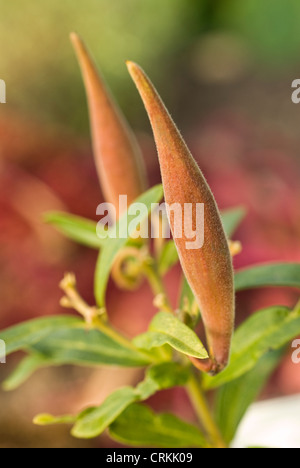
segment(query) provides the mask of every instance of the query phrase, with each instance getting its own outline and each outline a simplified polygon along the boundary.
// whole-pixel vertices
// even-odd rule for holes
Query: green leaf
[[[136,219],[136,215],[129,215],[127,212],[122,215],[120,219],[116,224],[116,232],[121,233],[121,237],[113,238],[107,238],[104,247],[99,255],[96,267],[95,278],[95,295],[97,303],[101,308],[105,305],[105,295],[107,284],[112,266],[115,258],[119,251],[125,246],[127,241],[136,231],[136,227],[132,222]],[[152,208],[152,204],[157,203],[163,198],[163,192],[162,185],[157,185],[146,192],[137,199],[134,203],[139,203],[144,205],[147,209],[147,215],[149,214]],[[140,223],[144,220],[140,219]]]
[[[247,268],[246,268],[236,272],[235,277],[235,287],[237,291],[254,288],[271,286],[294,287],[300,288],[300,263],[269,263],[271,264],[259,265]]]
[[[242,207],[239,207],[235,208],[229,209],[222,211],[221,216],[221,217],[223,224],[224,229],[228,238],[231,238],[237,228],[244,218],[246,214],[246,210]]]
[[[160,390],[170,388],[177,386],[182,386],[186,384],[189,378],[189,369],[175,362],[167,362],[151,366],[147,369],[146,374],[145,380],[138,385],[136,389],[138,395],[140,400],[144,400],[148,398],[153,394]]]
[[[54,331],[49,335],[45,337],[33,346],[34,350],[44,355],[57,364],[97,365],[140,366],[145,366],[151,362],[151,358],[137,350],[129,341],[128,346],[124,343],[120,343],[101,331],[94,329],[88,329],[84,326],[76,326],[74,327],[64,327]]]
[[[233,380],[239,377],[252,369],[263,355],[269,351],[279,349],[300,333],[300,310],[291,311],[288,308],[280,306],[274,306],[255,313],[249,318],[238,328],[233,337],[230,363],[224,371],[214,377],[203,375],[203,384],[206,389],[217,387]]]
[[[16,325],[0,332],[0,338],[6,343],[6,354],[8,355],[13,352],[23,349],[27,349],[32,345],[36,343],[46,336],[59,329],[62,327],[76,325],[82,323],[82,320],[76,317],[70,316],[62,316],[52,316],[35,319]]]
[[[175,243],[172,239],[164,244],[158,264],[158,268],[160,275],[164,276],[179,260],[178,253],[176,248]]]
[[[65,416],[57,417],[46,414],[39,415],[35,418],[34,422],[41,425],[62,423],[65,422],[69,423],[71,422],[75,423],[72,433],[75,437],[82,438],[92,438],[100,435],[132,402],[144,400],[159,390],[182,385],[186,383],[189,377],[189,369],[177,363],[171,362],[154,365],[147,369],[145,379],[135,389],[131,387],[125,387],[118,389],[111,394],[100,406],[88,408],[83,411],[77,416]]]
[[[46,414],[40,414],[35,417],[33,421],[33,423],[40,426],[44,426],[56,424],[73,424],[76,420],[76,416],[69,415],[65,415],[57,417],[44,413]]]
[[[111,365],[141,367],[153,363],[154,357],[135,348],[130,341],[119,341],[104,331],[96,329],[89,329],[82,320],[71,316],[54,316],[30,321],[10,328],[0,333],[1,338],[6,342],[7,354],[20,350],[28,351],[32,354],[26,357],[12,374],[4,383],[4,389],[10,390],[15,388],[22,383],[36,370],[42,367],[48,366],[69,364],[90,366],[97,365]]]
[[[140,404],[132,404],[110,425],[109,430],[110,436],[121,443],[136,446],[147,446],[160,448],[161,447],[174,448],[179,447],[205,447],[207,444],[201,432],[194,426],[185,422],[171,414],[156,414],[147,406]]]
[[[136,337],[133,341],[136,347],[147,350],[167,344],[183,354],[196,357],[200,359],[204,359],[208,358],[207,352],[196,334],[187,326],[181,322],[174,316],[172,314],[165,312],[159,312],[154,318],[150,324],[149,331]]]
[[[78,216],[62,212],[49,212],[44,215],[45,221],[50,224],[67,237],[77,242],[86,246],[98,249],[104,245],[106,239],[104,238],[107,234],[104,227],[91,220]],[[104,237],[103,238],[98,237],[97,233],[100,229]]]
[[[115,391],[98,407],[89,409],[80,414],[72,431],[73,436],[81,438],[92,438],[99,435],[133,402],[144,400],[148,398],[159,390],[169,388],[178,385],[184,385],[187,381],[189,377],[189,373],[188,369],[176,363],[162,363],[151,367],[147,369],[145,379],[135,389],[131,387],[124,387]]]
[[[15,389],[25,382],[35,371],[45,366],[51,365],[52,363],[47,357],[37,354],[33,354],[23,358],[16,368],[2,384],[3,390],[10,391]]]
[[[76,423],[71,432],[74,437],[86,439],[96,437],[103,432],[103,430],[121,414],[128,405],[136,400],[136,391],[131,387],[124,387],[117,390],[107,397],[103,404],[97,408],[93,408],[89,413],[83,412],[78,418]]]
[[[146,379],[150,379],[156,382],[159,390],[170,388],[176,386],[182,386],[186,384],[190,376],[190,369],[176,362],[167,362],[154,365],[148,368],[146,372]]]
[[[216,399],[215,419],[226,443],[230,443],[234,436],[239,425],[249,406],[257,397],[271,374],[277,366],[283,354],[282,348],[280,350],[269,352],[260,359],[252,370],[240,377],[222,386],[217,392]]]

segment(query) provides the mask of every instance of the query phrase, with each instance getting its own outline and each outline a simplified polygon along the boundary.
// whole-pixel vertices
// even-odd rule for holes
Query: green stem
[[[206,431],[212,443],[215,448],[225,448],[227,447],[221,435],[219,430],[212,417],[211,413],[204,395],[201,390],[200,384],[193,373],[192,373],[189,381],[186,386],[186,389],[189,396],[191,402],[199,419]]]
[[[137,349],[128,338],[112,327],[112,325],[101,320],[100,316],[99,318],[94,319],[93,324],[98,330],[102,332],[107,336],[111,338],[122,346],[124,346],[133,351],[136,352],[138,351],[141,355],[144,355],[149,361],[154,362],[162,362],[159,358],[156,359],[152,354],[140,349],[138,350]]]
[[[149,258],[144,264],[143,268],[145,275],[154,294],[156,296],[162,295],[164,299],[164,310],[174,314],[169,298],[167,293],[162,279],[158,271],[157,265],[153,258],[150,263]]]
[[[107,320],[107,315],[105,309],[100,310],[95,307],[89,306],[81,297],[76,288],[76,280],[73,274],[68,273],[60,283],[60,287],[66,294],[61,301],[61,305],[65,307],[72,308],[83,316],[88,326],[99,330],[111,338],[122,346],[124,346],[136,352],[137,350],[130,340],[113,328]],[[139,350],[139,353],[145,356],[149,360],[154,362],[153,356],[145,351]]]
[[[186,386],[186,389],[189,396],[190,400],[199,419],[206,431],[213,447],[218,448],[226,448],[226,445],[215,422],[214,421],[204,395],[201,389],[200,383],[195,376],[193,370],[191,370],[191,376]],[[154,260],[150,262],[145,262],[144,269],[145,274],[153,291],[156,296],[163,295],[165,299],[166,308],[170,313],[174,313],[167,294],[161,277],[158,271],[156,262]]]
[[[136,352],[138,351],[140,354],[145,356],[150,362],[154,363],[161,363],[161,358],[160,360],[159,355],[157,358],[153,356],[153,353],[148,352],[144,350],[138,349],[134,346],[130,339],[129,339],[117,330],[108,322],[104,322],[100,317],[96,317],[93,322],[94,327],[108,336],[118,343],[122,346],[124,346],[133,351]]]
[[[136,351],[136,349],[129,339],[128,339],[123,335],[122,335],[109,324],[104,323],[100,318],[96,320],[94,320],[94,324],[96,328],[108,336],[121,345]]]

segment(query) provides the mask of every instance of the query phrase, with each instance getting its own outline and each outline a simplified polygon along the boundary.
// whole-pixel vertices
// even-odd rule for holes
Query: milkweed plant
[[[136,387],[124,386],[112,392],[98,407],[84,408],[79,414],[56,416],[44,413],[36,416],[33,422],[39,425],[70,424],[72,436],[79,438],[96,438],[107,429],[111,438],[128,446],[219,448],[229,447],[239,425],[249,406],[256,398],[279,363],[290,341],[300,333],[300,304],[292,308],[275,305],[255,312],[234,331],[235,309],[235,293],[242,290],[273,286],[300,287],[300,263],[284,263],[255,265],[234,272],[231,258],[241,250],[240,243],[231,239],[245,215],[244,209],[239,207],[220,212],[209,186],[151,81],[137,63],[127,62],[128,71],[138,90],[150,120],[157,149],[163,184],[149,188],[140,148],[133,134],[79,36],[73,32],[70,37],[80,65],[87,96],[95,162],[105,200],[115,208],[110,226],[63,212],[50,212],[45,215],[46,221],[72,240],[99,251],[94,277],[95,305],[87,304],[79,294],[74,274],[66,273],[60,284],[64,294],[61,300],[62,307],[74,309],[78,314],[50,316],[27,321],[0,332],[0,338],[5,342],[7,355],[22,350],[27,354],[3,384],[6,390],[14,389],[40,367],[69,364],[84,366],[119,366],[144,368],[144,378]],[[112,326],[109,319],[110,311],[106,304],[107,283],[110,277],[123,289],[134,290],[145,278],[153,291],[154,304],[157,310],[146,331],[131,340]],[[199,422],[194,425],[168,413],[156,413],[145,403],[148,398],[161,390],[184,386]],[[176,307],[172,306],[164,285],[164,276],[179,261],[182,268],[181,289]],[[156,218],[158,236],[141,236],[142,228],[148,228],[153,208],[164,198],[172,238],[167,239],[162,235],[166,222],[161,215]],[[175,206],[179,208],[189,207],[190,232],[176,235],[184,219],[170,209]],[[188,244],[199,229],[196,219],[198,206],[203,206],[202,243],[194,249]],[[131,209],[134,204],[145,207],[137,219]],[[120,207],[119,200],[125,194],[129,207]],[[205,344],[199,338],[201,326],[205,333]],[[208,391],[214,398],[207,398]]]

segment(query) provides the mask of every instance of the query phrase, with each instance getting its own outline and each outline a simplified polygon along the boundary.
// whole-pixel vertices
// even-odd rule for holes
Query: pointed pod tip
[[[128,70],[130,74],[133,78],[138,76],[140,77],[144,76],[145,77],[146,75],[141,66],[134,62],[129,60],[127,60],[126,63]]]
[[[127,60],[126,63],[129,73],[131,77],[138,89],[141,94],[145,93],[150,90],[151,86],[149,85],[151,84],[149,79],[141,67],[136,63],[132,61]]]
[[[70,36],[70,40],[74,48],[76,53],[79,54],[87,51],[84,43],[82,39],[79,34],[75,32],[71,32],[69,38]]]
[[[72,45],[75,52],[75,56],[76,56],[80,66],[82,70],[83,76],[88,75],[90,80],[90,75],[97,74],[96,67],[88,50],[85,43],[79,34],[75,32],[70,32],[70,40]]]
[[[126,60],[126,62],[125,62],[129,72],[131,74],[137,69],[139,69],[139,66],[134,62],[130,60]]]
[[[75,32],[71,32],[69,35],[70,40],[73,44],[78,42],[80,41],[81,43],[81,39],[79,35]]]

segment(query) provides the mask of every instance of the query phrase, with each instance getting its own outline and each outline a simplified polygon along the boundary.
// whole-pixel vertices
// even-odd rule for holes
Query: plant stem
[[[205,429],[209,437],[211,444],[216,448],[227,448],[226,444],[223,439],[217,426],[214,421],[204,395],[201,389],[200,383],[196,378],[192,368],[191,371],[191,375],[189,381],[186,386],[186,390],[189,396],[190,400],[199,419],[199,420]],[[153,291],[156,296],[162,295],[164,298],[165,309],[174,314],[174,313],[167,294],[161,277],[158,271],[156,262],[154,261],[145,263],[144,270],[146,276]],[[193,361],[191,361],[194,365]]]
[[[101,318],[97,318],[94,322],[94,326],[100,331],[111,338],[122,346],[125,346],[133,351],[138,352],[151,362],[155,362],[160,363],[162,359],[156,358],[152,354],[140,349],[137,349],[133,344],[130,339],[129,339],[114,328],[111,324],[103,322]]]
[[[209,436],[212,443],[215,448],[225,448],[227,447],[221,435],[219,430],[214,421],[204,395],[203,394],[201,389],[200,384],[192,372],[190,379],[186,386],[186,390],[189,396],[191,402],[200,421],[203,425]]]
[[[66,295],[62,298],[61,303],[62,307],[72,308],[82,315],[90,328],[96,328],[111,338],[122,346],[124,346],[136,352],[137,350],[130,340],[116,330],[108,323],[105,309],[98,310],[97,307],[89,306],[82,298],[76,288],[76,280],[73,274],[67,273],[59,285]],[[148,360],[151,355],[144,351],[139,350],[139,354],[143,354]]]
[[[129,339],[128,340],[125,336],[121,334],[110,325],[105,323],[99,318],[100,319],[95,320],[94,323],[98,330],[102,331],[104,334],[108,336],[121,345],[125,346],[132,349],[136,351],[136,349]]]
[[[158,271],[157,265],[153,258],[152,259],[145,262],[143,267],[145,275],[147,278],[150,286],[155,296],[163,296],[164,300],[164,310],[174,314],[170,301],[163,282],[161,277]]]
[[[76,285],[76,279],[74,273],[66,273],[59,286],[64,291],[65,295],[60,302],[61,306],[68,308],[72,308],[82,315],[87,324],[91,325],[95,319],[101,315],[103,319],[107,319],[106,309],[100,309],[91,306],[84,301],[77,290]]]

